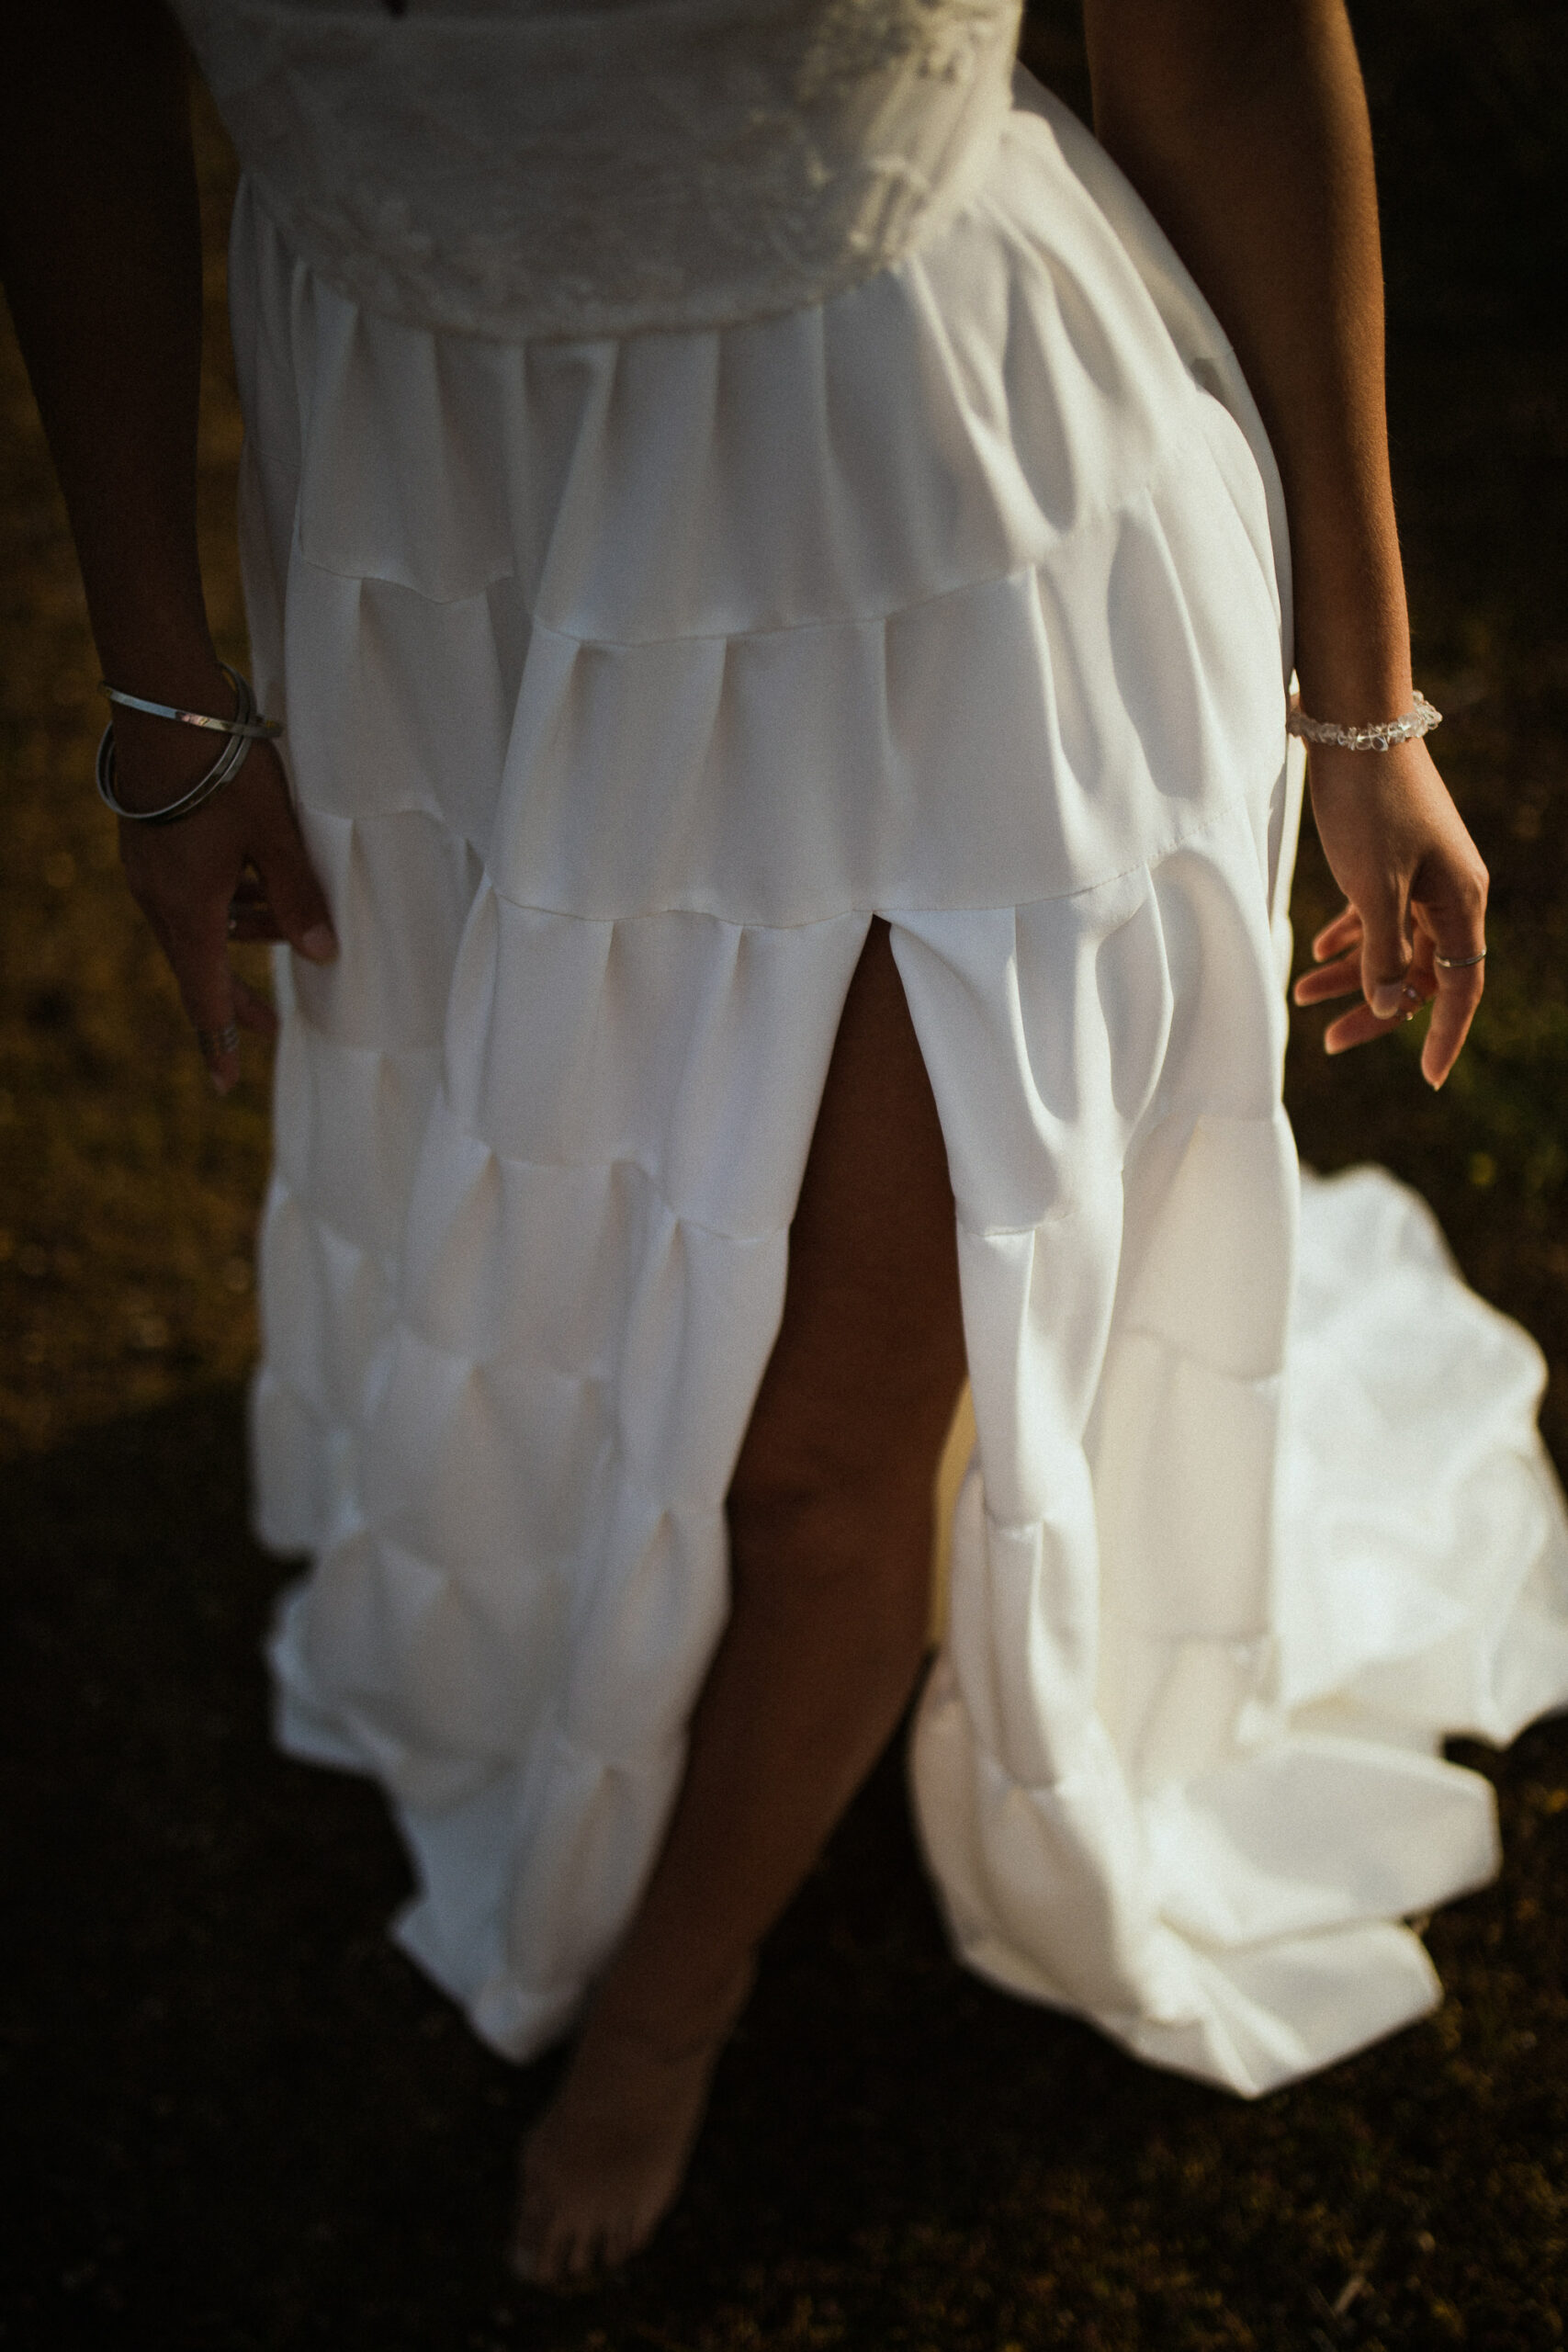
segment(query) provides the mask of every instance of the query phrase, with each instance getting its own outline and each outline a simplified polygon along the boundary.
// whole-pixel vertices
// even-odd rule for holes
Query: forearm
[[[0,25],[0,266],[70,514],[104,673],[128,691],[222,717],[233,704],[211,644],[201,586],[196,523],[196,454],[200,363],[201,254],[183,52],[157,0],[36,0]],[[168,957],[216,1089],[225,1093],[239,1078],[238,1028],[272,1033],[276,1015],[229,967],[229,935],[288,939],[303,955],[323,962],[337,952],[325,900],[310,868],[276,752],[261,741],[229,782],[186,820],[156,828],[122,820],[118,833],[127,879]],[[213,759],[211,735],[117,707],[117,788],[124,808],[142,812],[171,808]]]
[[[1099,135],[1148,202],[1217,311],[1256,396],[1280,467],[1290,522],[1296,602],[1296,661],[1307,708],[1350,722],[1391,716],[1408,707],[1411,690],[1407,621],[1386,454],[1381,266],[1370,132],[1361,81],[1342,0],[1087,0],[1086,16]]]
[[[201,256],[183,56],[170,23],[152,0],[51,0],[50,6],[12,12],[5,37],[0,106],[0,267],[62,488],[80,559],[93,629],[106,674],[137,692],[212,707],[216,669],[200,584],[196,524],[196,445],[200,361]]]

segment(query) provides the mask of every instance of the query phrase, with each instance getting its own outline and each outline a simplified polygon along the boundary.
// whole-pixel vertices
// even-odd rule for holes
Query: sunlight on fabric
[[[935,1484],[930,1633],[932,1646],[940,1646],[947,1623],[953,1522],[959,1492],[975,1447],[976,1433],[972,1391],[966,1381],[961,1393],[938,1467]]]

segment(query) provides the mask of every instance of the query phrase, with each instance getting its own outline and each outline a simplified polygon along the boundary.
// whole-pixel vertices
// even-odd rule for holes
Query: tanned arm
[[[175,28],[153,0],[54,0],[9,12],[0,45],[0,268],[67,505],[103,673],[113,684],[147,697],[225,716],[234,707],[209,630],[197,560],[196,452],[201,332],[201,256],[184,56]],[[194,1025],[215,1034],[233,1021],[265,1031],[273,1017],[228,967],[228,909],[248,865],[261,879],[244,884],[265,911],[247,933],[284,937],[319,961],[336,952],[325,901],[308,864],[279,760],[267,744],[255,745],[238,776],[191,819],[164,830],[120,824],[121,854],[129,882],[165,950]],[[120,708],[115,718],[118,793],[128,808],[154,808],[176,799],[211,763],[220,739]],[[220,1091],[235,1082],[237,1054],[209,1055]]]
[[[1364,92],[1343,0],[1086,0],[1086,19],[1098,135],[1148,202],[1213,304],[1238,355],[1280,461],[1290,524],[1295,592],[1296,663],[1305,709],[1351,725],[1399,716],[1412,701],[1408,627],[1388,465],[1384,401],[1382,288],[1371,137]],[[1459,1053],[1482,991],[1482,970],[1443,971],[1432,957],[1471,956],[1483,947],[1487,875],[1424,745],[1419,740],[1381,754],[1314,745],[1309,774],[1318,832],[1348,908],[1314,943],[1321,967],[1298,983],[1297,1001],[1313,1002],[1360,989],[1366,1001],[1334,1023],[1325,1041],[1333,1052],[1382,1034],[1407,1014],[1415,993],[1436,1000],[1422,1061],[1428,1080],[1440,1085]]]

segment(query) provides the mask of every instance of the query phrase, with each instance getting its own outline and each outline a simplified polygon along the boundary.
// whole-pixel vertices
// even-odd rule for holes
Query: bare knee
[[[771,1617],[808,1616],[840,1627],[844,1640],[918,1657],[929,1624],[933,1468],[898,1477],[875,1465],[773,1464],[738,1476],[728,1500],[734,1600]]]
[[[922,1637],[928,1619],[933,1476],[964,1367],[953,1204],[940,1120],[884,922],[874,922],[841,1015],[791,1232],[788,1282],[782,1320],[728,1498],[736,1595],[771,1611],[809,1607],[847,1626],[879,1626],[888,1638]]]

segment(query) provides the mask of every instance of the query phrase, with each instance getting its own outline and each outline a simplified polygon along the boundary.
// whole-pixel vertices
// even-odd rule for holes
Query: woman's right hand
[[[100,662],[116,685],[194,710],[228,715],[234,696],[211,646],[201,584],[196,491],[203,275],[185,57],[178,30],[160,0],[53,0],[0,14],[0,269],[71,516]],[[310,866],[276,752],[258,741],[233,777],[191,817],[163,829],[121,822],[120,849],[127,877],[170,962],[219,1092],[239,1077],[239,1054],[220,1040],[233,1024],[270,1035],[272,1010],[229,968],[230,938],[284,938],[314,962],[337,952],[324,896]],[[151,810],[180,799],[223,750],[220,736],[115,706],[117,795],[127,808]]]
[[[119,820],[120,856],[127,881],[170,964],[216,1091],[227,1094],[241,1072],[237,1044],[224,1045],[222,1033],[235,1026],[270,1036],[277,1026],[273,1008],[233,972],[228,956],[231,941],[283,940],[313,963],[330,962],[339,951],[326,899],[310,865],[281,762],[271,742],[257,741],[238,773],[192,816],[164,828]],[[154,809],[178,799],[220,753],[225,738],[116,707],[116,795],[128,808]],[[198,707],[226,712],[233,698],[228,691]]]

